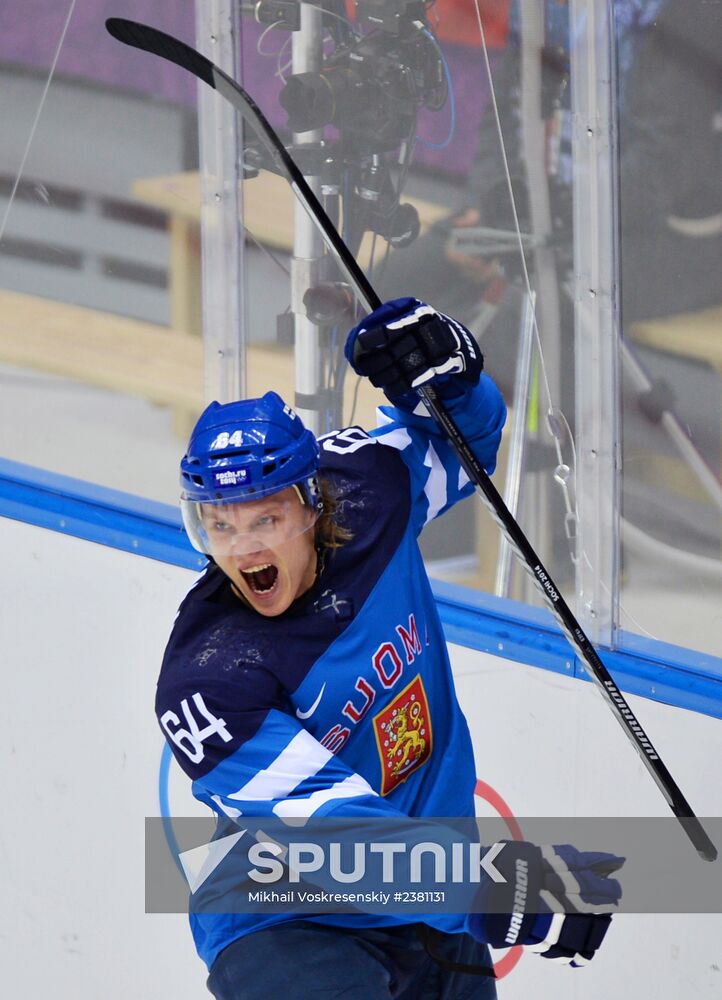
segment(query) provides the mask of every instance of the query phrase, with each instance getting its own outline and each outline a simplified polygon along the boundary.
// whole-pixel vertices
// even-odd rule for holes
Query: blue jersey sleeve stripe
[[[416,428],[402,426],[394,420],[385,407],[376,410],[378,428],[371,433],[380,444],[397,450],[408,467],[411,478],[412,507],[411,516],[417,531],[435,515],[429,514],[430,496],[434,486],[429,477],[434,467],[433,456],[438,457],[427,437],[419,433]],[[445,496],[438,509],[442,508],[446,501]]]
[[[291,794],[296,787],[322,770],[332,757],[331,753],[324,747],[293,718],[276,709],[270,709],[260,729],[250,739],[193,784],[226,797],[241,795],[248,800],[281,798]]]
[[[347,799],[378,795],[366,779],[352,770],[320,743],[293,718],[277,710],[272,710],[258,733],[246,744],[193,784],[193,795],[216,811],[234,819],[244,814],[261,815],[275,814],[281,817],[304,817],[312,815],[329,804],[335,807]],[[267,762],[264,767],[257,767],[259,760]]]
[[[397,425],[383,410],[377,410],[379,425],[375,433],[378,442],[399,451],[411,473],[413,510],[412,517],[417,530],[433,519],[459,499],[461,495],[454,487],[458,462],[438,433],[433,441],[416,427],[404,427]],[[426,416],[426,421],[431,426],[430,419]]]
[[[378,797],[378,795],[363,777],[357,774],[353,773],[326,788],[322,788],[312,792],[309,796],[288,798],[277,803],[273,808],[273,813],[281,818],[310,817],[327,803],[333,801],[336,805],[339,801],[369,795]]]
[[[409,430],[394,423],[391,418],[380,409],[376,410],[378,428],[368,433],[379,443],[394,448],[402,453],[408,446],[412,444],[412,439]]]
[[[412,516],[417,531],[436,516],[445,512],[449,507],[473,493],[473,488],[449,441],[420,401],[413,414],[397,407],[382,406],[377,409],[377,429],[370,434],[381,444],[385,444],[398,450],[410,472],[413,505]],[[489,474],[493,473],[506,415],[505,405],[497,387],[489,376],[483,372],[476,387],[468,388],[464,395],[447,403],[447,407],[479,461]]]
[[[448,487],[449,483],[446,470],[442,461],[432,443],[430,441],[423,464],[430,469],[424,489],[424,493],[427,501],[427,508],[424,523],[427,523],[433,519],[450,503],[454,502],[455,497],[449,495]]]
[[[195,796],[206,803],[230,818],[235,819],[242,815],[242,811],[236,807],[231,806],[224,802],[218,794],[208,796],[204,793],[200,793]],[[194,787],[194,795],[196,792],[195,785]]]
[[[244,784],[234,791],[227,793],[227,798],[247,801],[277,799],[288,795],[308,778],[314,775],[324,767],[332,756],[330,752],[304,730],[300,730],[268,766],[255,774]]]

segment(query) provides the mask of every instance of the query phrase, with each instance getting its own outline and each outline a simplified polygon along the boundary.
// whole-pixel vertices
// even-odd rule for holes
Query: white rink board
[[[0,925],[0,959],[4,995],[16,1000],[51,996],[57,1000],[189,1000],[205,996],[205,968],[195,955],[185,917],[144,914],[144,816],[158,814],[157,783],[162,742],[153,714],[155,682],[162,652],[179,602],[195,577],[192,572],[0,517],[0,540],[5,568],[0,593],[5,651],[0,732],[3,759],[0,840],[4,895]],[[667,806],[598,695],[588,684],[456,646],[451,650],[460,696],[474,734],[478,775],[502,793],[516,815],[667,815]],[[633,997],[638,1000],[722,997],[722,916],[629,916],[617,918],[604,949],[590,968],[573,972],[528,954],[498,989],[501,1000],[561,1000]],[[722,815],[722,785],[716,772],[722,756],[722,722],[632,697],[633,706],[679,784],[699,813]],[[187,781],[173,765],[170,806],[177,815],[206,812],[190,798]]]

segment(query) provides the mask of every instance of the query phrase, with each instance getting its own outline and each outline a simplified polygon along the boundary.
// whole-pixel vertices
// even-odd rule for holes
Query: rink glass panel
[[[527,3],[522,10],[491,0],[480,4],[506,156],[533,291],[544,362],[533,349],[525,380],[519,377],[525,342],[523,265],[507,236],[515,222],[473,5],[438,2],[424,67],[415,64],[420,108],[406,160],[393,145],[393,66],[419,55],[382,37],[364,64],[381,89],[360,89],[392,145],[380,148],[368,117],[348,109],[339,120],[296,135],[298,145],[322,136],[337,157],[316,167],[317,188],[382,298],[414,294],[466,322],[479,338],[489,371],[502,388],[511,409],[495,481],[501,492],[518,482],[517,518],[592,637],[623,646],[622,629],[719,654],[720,556],[720,472],[719,331],[719,237],[714,230],[715,146],[704,127],[719,99],[704,70],[718,46],[719,26],[701,1],[697,18],[678,18],[679,4],[613,4],[614,21],[598,36],[597,72],[580,87],[579,68],[590,54],[583,19],[603,16],[607,3]],[[282,181],[265,169],[241,183],[244,131],[203,111],[199,168],[195,81],[181,70],[113,43],[92,3],[75,4],[26,161],[22,159],[70,7],[10,5],[2,36],[3,208],[22,172],[0,243],[0,289],[5,296],[1,452],[4,456],[174,503],[177,463],[189,426],[205,400],[278,389],[319,433],[353,421],[369,427],[379,395],[345,369],[339,355],[352,315],[342,309],[324,323],[309,322],[303,300],[309,285],[342,279]],[[279,94],[295,68],[324,70],[338,45],[308,5],[302,11],[310,48],[294,33],[239,15],[238,4],[131,5],[118,1],[111,13],[147,21],[192,42],[242,80],[274,125],[291,137]],[[535,604],[541,600],[518,567],[500,574],[497,528],[474,498],[428,529],[422,544],[433,575]],[[609,283],[594,316],[604,360],[586,364],[579,315],[585,269],[602,261]],[[354,233],[374,216],[381,230],[394,213],[391,190],[420,210],[421,237],[404,248]],[[611,102],[596,148],[581,156],[573,121],[585,96],[591,108],[602,106],[599,84]],[[605,443],[599,501],[604,518],[576,495],[581,457],[596,452]],[[674,72],[674,101],[662,99],[650,82],[661,51]],[[433,91],[439,44],[454,93],[454,110]],[[693,451],[680,446],[655,412],[661,398],[675,413]],[[590,201],[590,175],[618,163],[603,198]],[[639,384],[639,365],[651,381],[665,380],[649,405]],[[602,387],[605,408],[583,408]],[[93,309],[86,323],[68,308]],[[292,266],[295,254],[322,262]],[[399,57],[375,69],[387,50]],[[550,404],[557,441],[547,430]],[[129,332],[121,320],[147,324]],[[481,229],[469,243],[469,223]]]
[[[650,219],[661,212],[655,185],[647,185],[642,200],[633,185],[632,114],[640,131],[653,112],[642,84],[656,18],[650,5],[622,4],[574,4],[480,5],[509,174],[508,179],[473,4],[439,4],[439,22],[430,22],[448,67],[454,97],[437,110],[419,108],[409,162],[401,146],[385,149],[368,127],[368,107],[378,99],[377,118],[393,136],[383,99],[393,91],[381,59],[387,37],[356,61],[359,104],[331,122],[319,114],[313,131],[296,132],[295,145],[324,139],[326,155],[307,168],[363,268],[382,298],[414,294],[462,320],[478,335],[489,370],[503,390],[511,410],[495,482],[510,500],[525,531],[590,635],[602,644],[622,645],[624,629],[719,653],[714,625],[719,569],[709,561],[701,572],[686,558],[677,483],[695,478],[668,466],[670,444],[628,391],[632,320],[655,314],[658,289],[683,284],[685,307],[697,304],[692,290],[678,275],[666,282],[655,267],[655,285],[640,281],[640,248],[630,240],[629,202]],[[305,46],[295,32],[242,18],[237,69],[270,121],[291,141],[289,125],[301,128],[304,114],[334,74],[352,71],[326,21],[307,9]],[[505,573],[499,561],[498,532],[474,498],[428,529],[422,542],[433,575],[535,604],[541,599],[517,566]],[[289,310],[306,313],[302,298],[309,284],[339,278],[331,263],[295,266],[277,242],[275,256],[297,276],[293,280],[259,248],[258,229],[244,243],[246,331],[250,341],[276,340],[275,351],[291,339]],[[332,375],[349,316],[323,330],[301,316],[296,336],[295,369],[300,402],[318,396],[301,414],[320,432],[352,419],[368,426],[374,399],[362,392],[353,411],[354,378],[346,371],[341,390]],[[408,246],[389,249],[382,235],[356,243],[359,220],[392,214],[377,191],[385,185],[420,208],[421,236]],[[717,375],[697,359],[689,378],[706,392],[703,407],[681,385],[675,396],[687,398],[710,441],[704,459],[719,468],[719,401]],[[243,211],[249,228],[271,223],[278,211],[277,179],[262,174],[245,182]],[[708,498],[685,515],[699,538],[697,548],[716,563],[720,539],[719,512]],[[528,346],[530,323],[524,324],[525,271],[512,239],[517,212],[536,309],[542,356]],[[323,257],[322,245],[300,209],[287,207],[286,248],[296,232],[301,257]],[[358,79],[375,58],[377,88]],[[690,605],[680,615],[679,565],[685,566],[684,599]],[[636,347],[635,357],[654,368],[649,348]],[[692,88],[689,66],[677,76],[683,90]],[[691,162],[702,139],[690,136],[686,151]],[[314,72],[290,92],[296,72]],[[677,47],[683,63],[690,55],[685,40]],[[411,51],[400,43],[396,54],[411,61]],[[530,360],[526,373],[518,371],[526,349]],[[279,369],[269,384],[286,387]],[[676,358],[675,365],[689,371],[690,359]],[[632,318],[631,299],[645,306]],[[512,442],[515,420],[524,431]],[[689,415],[680,414],[682,425],[693,428]],[[247,377],[257,378],[251,357]],[[688,612],[695,620],[691,641]],[[663,16],[674,18],[676,3]]]
[[[574,595],[574,569],[564,529],[564,497],[552,474],[560,462],[544,431],[548,382],[554,409],[574,423],[573,306],[562,281],[573,260],[569,114],[568,50],[524,68],[524,130],[519,122],[522,66],[521,29],[517,14],[490,3],[482,4],[482,15],[514,200],[513,208],[474,6],[441,4],[421,48],[413,31],[395,35],[388,23],[362,43],[349,36],[347,55],[316,12],[306,48],[295,32],[242,18],[237,73],[271,122],[291,141],[290,127],[317,126],[295,134],[296,160],[316,170],[314,185],[381,299],[413,294],[464,321],[480,340],[488,372],[498,381],[511,408],[495,482],[504,490],[510,435],[516,418],[524,422],[523,485],[517,507],[519,519],[558,582]],[[256,386],[253,344],[265,338],[279,352],[292,335],[290,310],[305,313],[303,297],[309,285],[340,278],[331,261],[293,265],[292,239],[299,241],[298,257],[323,257],[323,243],[273,175],[263,171],[243,184],[246,334],[251,352],[246,377]],[[379,396],[362,385],[354,408],[355,376],[337,363],[352,316],[347,311],[321,327],[310,326],[304,314],[297,322],[295,367],[302,417],[321,432],[352,421],[374,425],[373,407]],[[428,528],[421,541],[432,574],[493,593],[498,579],[498,530],[474,497]],[[542,266],[550,294],[537,296],[540,335],[544,346],[544,365],[531,356],[528,377],[520,389],[522,417],[514,404],[517,359],[524,336],[524,279],[514,227],[514,208],[520,220],[529,271]],[[346,100],[339,77],[360,94],[357,104],[343,105],[343,114],[323,113],[323,86],[331,88],[340,105]],[[537,599],[524,574],[513,569],[502,589],[505,594],[536,603]],[[526,143],[534,159],[534,214],[544,235],[534,237],[523,147]],[[390,246],[382,231],[391,229],[396,243],[417,210],[421,235],[407,246]],[[394,52],[393,66],[415,71],[415,87],[406,92],[388,67],[388,52]],[[552,228],[561,265],[559,281],[550,282],[554,262],[544,244]],[[261,233],[277,224],[281,196],[286,199],[285,249],[277,233]],[[206,292],[211,337],[218,294]],[[555,17],[554,38],[563,38],[569,16]],[[562,463],[573,465],[569,437],[563,432]],[[534,17],[523,29],[537,37],[544,24]],[[281,369],[269,371],[270,387],[283,386]],[[313,143],[323,139],[326,148],[314,160]],[[542,104],[550,122],[546,138],[540,116]],[[316,393],[315,405],[301,405]],[[359,22],[340,31],[358,31]],[[315,78],[295,76],[302,69]],[[281,268],[294,270],[293,281]]]
[[[177,462],[189,427],[203,403],[200,308],[174,288],[172,216],[156,180],[198,170],[195,81],[161,62],[118,45],[104,30],[107,13],[147,20],[193,39],[193,14],[186,3],[114,3],[111,9],[86,0],[22,4],[14,0],[0,14],[0,113],[3,123],[0,189],[0,294],[2,298],[0,455],[169,503],[177,502]]]
[[[620,299],[623,345],[621,364],[622,461],[620,594],[622,628],[718,655],[722,652],[722,487],[719,476],[722,453],[722,411],[719,400],[722,369],[722,239],[720,225],[720,52],[722,48],[722,11],[719,5],[687,0],[647,6],[637,31],[632,37],[618,14],[619,99]]]

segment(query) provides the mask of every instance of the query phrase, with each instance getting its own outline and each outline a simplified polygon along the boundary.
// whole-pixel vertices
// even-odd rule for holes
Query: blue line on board
[[[196,571],[205,565],[206,559],[192,548],[184,532],[179,511],[172,506],[0,458],[0,515]],[[549,611],[444,582],[431,581],[447,641],[588,681],[587,674]],[[623,632],[619,649],[601,651],[602,658],[621,689],[666,704],[722,718],[722,658]]]

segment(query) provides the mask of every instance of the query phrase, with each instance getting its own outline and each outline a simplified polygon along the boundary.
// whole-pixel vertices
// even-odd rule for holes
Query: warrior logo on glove
[[[504,850],[495,857],[494,864],[504,877],[504,881],[487,887],[482,892],[478,906],[486,912],[473,913],[467,918],[468,930],[476,939],[500,948],[518,943],[548,959],[578,967],[589,964],[601,945],[622,894],[620,882],[611,877],[623,864],[625,859],[608,853],[580,851],[570,845],[539,846],[526,842],[504,842]]]

